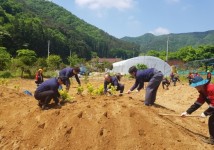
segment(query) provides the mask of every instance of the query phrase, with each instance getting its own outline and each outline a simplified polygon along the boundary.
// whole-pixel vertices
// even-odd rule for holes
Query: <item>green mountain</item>
[[[200,45],[214,45],[214,30],[210,30],[212,31],[200,32],[185,33],[177,34],[172,34],[156,36],[150,33],[148,33],[138,37],[123,37],[122,40],[137,44],[141,45],[140,46],[140,50],[143,52],[146,52],[150,50],[166,50],[167,48],[167,39],[168,41],[168,47],[169,51],[173,52],[178,50],[183,47],[188,46],[196,47]]]
[[[34,50],[39,57],[47,57],[48,41],[50,41],[50,54],[56,54],[61,56],[65,60],[70,54],[70,52],[75,52],[79,57],[84,58],[88,60],[92,58],[92,56],[107,57],[121,57],[117,54],[122,52],[123,57],[126,58],[133,56],[133,49],[134,51],[134,55],[139,55],[139,45],[131,43],[118,39],[80,19],[65,9],[57,5],[52,2],[44,0],[0,0],[0,47],[6,47],[8,52],[15,57],[16,53],[16,50],[25,48],[29,49]]]

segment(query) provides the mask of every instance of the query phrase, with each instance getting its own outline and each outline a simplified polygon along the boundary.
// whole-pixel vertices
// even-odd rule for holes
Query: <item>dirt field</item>
[[[0,149],[7,150],[13,149],[18,150],[29,150],[33,149],[38,150],[152,150],[214,150],[213,146],[203,143],[200,138],[209,136],[207,124],[208,119],[193,117],[184,118],[172,116],[160,116],[159,113],[174,114],[180,114],[188,108],[194,101],[197,97],[197,91],[193,88],[189,87],[188,83],[177,83],[177,86],[170,86],[168,90],[163,90],[161,86],[159,88],[156,102],[157,106],[147,107],[143,105],[144,95],[145,91],[143,90],[138,93],[125,94],[122,96],[90,96],[86,91],[86,87],[82,96],[75,94],[77,92],[76,88],[77,84],[73,78],[73,84],[69,92],[75,98],[74,102],[63,105],[61,109],[52,109],[43,111],[38,108],[37,103],[33,96],[24,95],[23,90],[28,90],[33,93],[36,87],[34,80],[20,79],[10,79],[8,85],[0,85]],[[89,82],[96,86],[103,84],[103,76],[90,78]],[[125,83],[125,92],[131,87],[134,81],[123,78],[121,83]],[[205,103],[201,108],[192,114],[199,115],[208,107]],[[84,87],[84,79],[81,79]]]

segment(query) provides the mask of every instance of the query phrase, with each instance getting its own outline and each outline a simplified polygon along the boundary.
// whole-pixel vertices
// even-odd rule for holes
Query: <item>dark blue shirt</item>
[[[40,84],[36,90],[36,92],[42,92],[51,90],[55,92],[53,93],[55,93],[59,96],[60,96],[58,90],[60,84],[58,83],[58,79],[56,78],[52,78],[50,79],[49,79],[45,81],[41,84]]]
[[[68,78],[69,81],[69,78],[75,76],[76,80],[78,83],[79,85],[80,83],[80,81],[78,75],[73,73],[73,68],[68,67],[63,69],[59,72],[59,76],[63,76]],[[66,84],[67,86],[67,81]]]
[[[104,90],[106,93],[108,88],[106,87],[110,84],[113,86],[118,86],[119,84],[118,79],[115,77],[111,77],[110,80],[110,82],[109,82],[105,80],[104,83]]]
[[[148,68],[150,69],[141,70],[137,70],[135,77],[136,78],[135,83],[130,90],[132,91],[136,88],[138,89],[136,90],[141,90],[144,86],[144,82],[149,82],[152,77],[154,74],[154,68]]]

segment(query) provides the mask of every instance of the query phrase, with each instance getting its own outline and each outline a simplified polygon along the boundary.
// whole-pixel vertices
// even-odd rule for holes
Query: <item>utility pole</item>
[[[134,57],[134,47],[133,49],[133,59]]]
[[[166,57],[166,63],[168,60],[168,46],[169,36],[167,36],[167,44]]]
[[[71,49],[70,51],[70,67],[71,65]]]
[[[50,45],[50,40],[48,40],[48,59],[49,57],[50,49],[49,51]]]

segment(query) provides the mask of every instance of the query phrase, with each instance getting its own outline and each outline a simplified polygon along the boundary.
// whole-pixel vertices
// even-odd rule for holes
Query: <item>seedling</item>
[[[81,86],[78,86],[77,90],[77,94],[82,95],[82,94],[84,90],[85,89]]]
[[[71,101],[75,98],[73,97],[71,97],[66,90],[59,90],[60,96],[61,97],[63,101]]]

